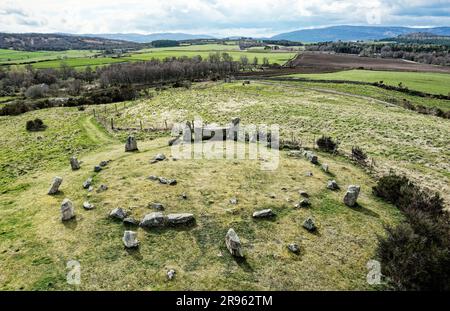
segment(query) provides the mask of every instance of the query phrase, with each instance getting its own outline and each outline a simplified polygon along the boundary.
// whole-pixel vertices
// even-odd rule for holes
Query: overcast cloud
[[[0,32],[53,32],[76,33],[136,33],[177,32],[223,36],[241,35],[252,36],[269,36],[282,32],[306,28],[311,28],[335,25],[361,25],[376,24],[392,26],[450,26],[450,0],[348,0],[344,1],[318,0],[297,1],[289,0],[194,0],[187,1],[175,0],[154,1],[147,0],[0,0]]]

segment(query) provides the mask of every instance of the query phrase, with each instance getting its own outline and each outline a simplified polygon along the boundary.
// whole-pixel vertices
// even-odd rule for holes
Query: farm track
[[[90,116],[85,118],[81,121],[81,125],[89,137],[92,141],[102,145],[110,144],[116,142],[114,139],[109,136],[106,132],[102,131],[99,127],[99,125],[95,124],[95,121],[92,116]]]

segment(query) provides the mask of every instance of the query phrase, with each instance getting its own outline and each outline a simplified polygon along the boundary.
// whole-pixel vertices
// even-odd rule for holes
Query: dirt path
[[[108,144],[114,143],[118,142],[111,137],[103,130],[96,123],[96,122],[92,116],[88,117],[84,118],[81,123],[82,128],[85,130],[89,138],[93,141],[103,145]]]

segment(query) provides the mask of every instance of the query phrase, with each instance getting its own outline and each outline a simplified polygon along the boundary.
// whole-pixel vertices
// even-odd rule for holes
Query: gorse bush
[[[32,120],[27,121],[26,126],[26,130],[29,131],[40,131],[45,129],[46,127],[41,119],[37,118],[38,119]]]
[[[354,147],[352,147],[352,158],[358,162],[358,163],[363,164],[364,164],[367,158],[367,156],[365,152],[360,148],[356,146]]]
[[[412,183],[405,177],[394,175],[382,177],[373,189],[374,194],[396,205],[405,215],[406,221],[395,227],[386,227],[386,237],[379,237],[379,243],[377,254],[382,266],[382,272],[387,278],[390,285],[399,290],[450,290],[450,224],[448,216],[443,210],[443,201],[438,194],[430,194]]]
[[[319,148],[320,149],[327,152],[334,152],[337,148],[337,144],[331,137],[325,136],[323,136],[316,141],[318,142],[316,142]]]
[[[377,196],[382,198],[389,202],[393,203],[395,205],[401,210],[405,212],[409,210],[420,210],[431,214],[440,215],[443,211],[443,201],[438,193],[429,194],[415,185],[404,176],[390,175],[382,177],[378,182],[377,185],[373,187],[373,193]]]

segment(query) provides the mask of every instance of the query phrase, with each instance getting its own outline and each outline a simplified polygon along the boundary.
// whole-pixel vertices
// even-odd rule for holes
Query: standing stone
[[[54,177],[52,184],[49,190],[48,189],[48,194],[51,195],[58,193],[59,189],[60,186],[63,180],[61,177]]]
[[[167,273],[167,276],[169,280],[171,280],[175,277],[176,271],[174,269],[170,269]]]
[[[328,164],[322,164],[322,166],[321,167],[324,172],[328,173],[329,172],[329,168]]]
[[[190,122],[188,121],[187,121],[183,129],[183,141],[187,143],[191,143],[192,139],[192,127]]]
[[[352,207],[356,205],[357,199],[359,195],[360,191],[360,186],[354,185],[350,185],[343,199],[344,202],[347,206]]]
[[[126,212],[121,208],[116,208],[112,210],[109,215],[111,218],[115,218],[120,220],[124,220],[126,216]]]
[[[226,245],[228,249],[233,256],[240,257],[244,257],[242,249],[240,240],[233,228],[230,228],[227,233],[225,239]]]
[[[314,220],[310,217],[306,219],[303,224],[303,227],[309,231],[312,232],[316,230],[316,228]]]
[[[266,218],[275,216],[275,213],[270,209],[263,209],[265,210],[256,211],[252,214],[253,218]]]
[[[317,155],[314,152],[310,151],[306,151],[305,150],[304,155],[308,161],[309,161],[314,164],[318,164],[318,159]]]
[[[288,246],[289,251],[291,251],[291,252],[296,254],[300,253],[300,249],[298,245],[294,243],[292,243],[288,244]]]
[[[80,164],[78,160],[75,156],[72,156],[70,159],[70,163],[72,171],[73,170],[79,170],[80,168]]]
[[[130,152],[137,151],[138,149],[137,145],[137,141],[136,141],[135,137],[130,135],[131,136],[128,136],[125,146],[125,150],[126,152]]]
[[[139,243],[137,239],[137,233],[133,231],[125,231],[123,236],[122,240],[126,248],[134,248],[138,247]]]
[[[94,166],[94,172],[98,173],[99,172],[102,170],[102,167],[98,165]]]
[[[61,219],[62,221],[66,221],[72,219],[74,216],[75,218],[75,213],[73,204],[68,198],[64,199],[61,205]]]
[[[327,188],[331,190],[338,190],[339,188],[339,187],[336,181],[335,180],[331,180],[327,182]]]
[[[311,204],[309,200],[310,199],[304,198],[306,199],[301,200],[299,203],[295,204],[295,208],[302,208],[311,206]]]
[[[89,188],[92,184],[93,179],[94,178],[90,177],[84,182],[83,183],[83,188],[85,189],[89,189]]]
[[[139,225],[142,227],[155,227],[162,226],[165,224],[166,218],[162,212],[154,212],[144,216],[143,220],[141,221]]]
[[[187,224],[191,223],[195,221],[194,215],[189,213],[180,213],[178,214],[168,214],[167,217],[167,222],[171,225],[176,225]]]

